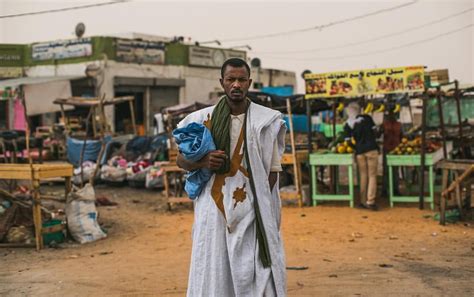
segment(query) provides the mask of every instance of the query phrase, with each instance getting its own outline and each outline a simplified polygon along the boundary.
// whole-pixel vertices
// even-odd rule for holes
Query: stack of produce
[[[347,154],[345,153],[350,154],[354,152],[355,139],[353,137],[349,142],[348,140],[344,140],[344,136],[341,132],[333,143],[332,141],[329,145],[329,148],[332,153]]]
[[[415,155],[420,154],[421,150],[421,139],[422,138],[418,137],[412,140],[408,140],[407,138],[403,138],[401,142],[395,149],[390,152],[390,154],[395,155]],[[432,153],[439,149],[442,146],[438,143],[433,141],[427,140],[425,145],[426,147],[426,153]]]

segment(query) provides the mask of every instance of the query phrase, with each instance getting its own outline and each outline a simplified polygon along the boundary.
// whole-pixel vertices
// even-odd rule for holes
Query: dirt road
[[[441,227],[432,217],[434,213],[428,210],[421,211],[414,205],[392,208],[385,207],[377,212],[351,209],[345,204],[337,203],[310,208],[284,207],[282,228],[287,258],[287,267],[308,268],[304,270],[288,270],[288,296],[474,296],[474,231],[472,225],[461,223]],[[32,249],[0,249],[0,296],[184,296],[186,292],[188,270],[191,248],[191,233],[193,214],[191,207],[179,206],[172,212],[166,211],[165,199],[157,192],[125,188],[111,188],[100,186],[97,192],[120,204],[116,207],[100,207],[100,220],[108,231],[108,239],[85,245],[69,244],[67,248],[55,249],[50,248],[37,252]]]

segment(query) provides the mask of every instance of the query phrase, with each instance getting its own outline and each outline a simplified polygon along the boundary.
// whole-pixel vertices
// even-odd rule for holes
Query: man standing
[[[226,93],[216,105],[190,114],[177,125],[181,128],[192,122],[202,123],[209,128],[213,137],[217,150],[209,153],[198,162],[191,162],[179,154],[177,162],[180,167],[188,171],[206,168],[216,171],[195,201],[195,216],[193,230],[193,246],[187,296],[286,296],[286,277],[284,252],[280,232],[280,223],[281,205],[278,188],[278,171],[281,171],[280,159],[284,150],[284,138],[286,129],[280,113],[251,102],[246,96],[251,83],[249,66],[244,60],[233,58],[223,62],[220,83]]]
[[[382,195],[385,197],[389,197],[389,174],[388,172],[389,168],[387,165],[387,155],[393,150],[401,143],[402,137],[402,127],[395,114],[393,106],[387,110],[388,112],[384,119],[382,127],[383,137],[383,188]],[[393,185],[394,189],[393,191],[394,195],[399,196],[401,195],[399,191],[399,180],[398,167],[393,167]]]
[[[348,115],[348,119],[344,127],[345,135],[347,141],[351,141],[353,137],[355,141],[355,153],[360,179],[360,197],[361,203],[359,207],[372,210],[377,210],[376,202],[377,180],[378,148],[376,141],[376,126],[371,116],[366,114],[360,115],[360,106],[355,102],[349,104],[346,110]]]

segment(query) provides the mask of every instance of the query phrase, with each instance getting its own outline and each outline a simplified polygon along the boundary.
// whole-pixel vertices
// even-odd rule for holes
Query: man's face
[[[235,67],[227,65],[224,73],[224,77],[219,80],[228,98],[232,101],[238,102],[243,101],[246,97],[249,88],[252,82],[245,66],[239,67]]]

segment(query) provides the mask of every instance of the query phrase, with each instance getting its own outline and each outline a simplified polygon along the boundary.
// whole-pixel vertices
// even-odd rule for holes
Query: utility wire
[[[446,36],[450,35],[474,26],[474,24],[471,24],[443,33],[427,38],[413,42],[408,43],[397,46],[379,50],[371,51],[364,53],[353,55],[336,56],[313,58],[300,58],[292,57],[294,58],[285,57],[269,56],[265,56],[265,58],[272,59],[299,61],[309,61],[332,60],[339,60],[357,57],[361,57],[384,53],[400,49],[405,48],[424,43]]]
[[[317,30],[322,30],[334,26],[339,25],[361,19],[388,12],[392,11],[415,4],[419,0],[415,0],[410,2],[395,6],[378,10],[368,13],[335,21],[320,25],[306,28],[292,30],[283,32],[279,32],[267,34],[257,35],[239,38],[219,39],[222,42],[247,41],[250,40],[257,40],[277,37],[310,31]]]
[[[416,31],[429,26],[446,21],[447,20],[464,14],[470,12],[474,10],[474,8],[470,8],[459,12],[427,23],[421,25],[415,26],[396,32],[382,36],[380,36],[369,39],[363,41],[347,43],[339,45],[310,49],[305,50],[283,51],[274,51],[270,52],[260,51],[252,51],[253,53],[260,54],[287,54],[303,53],[316,52],[333,49],[342,49],[368,43],[382,40],[414,31]]]
[[[102,6],[117,4],[128,2],[131,0],[115,0],[117,1],[112,1],[101,3],[91,4],[79,6],[64,8],[58,9],[54,9],[41,11],[24,13],[17,14],[3,15],[0,16],[0,19],[19,17],[27,16],[44,14],[51,13],[62,12],[66,11],[83,9]]]

